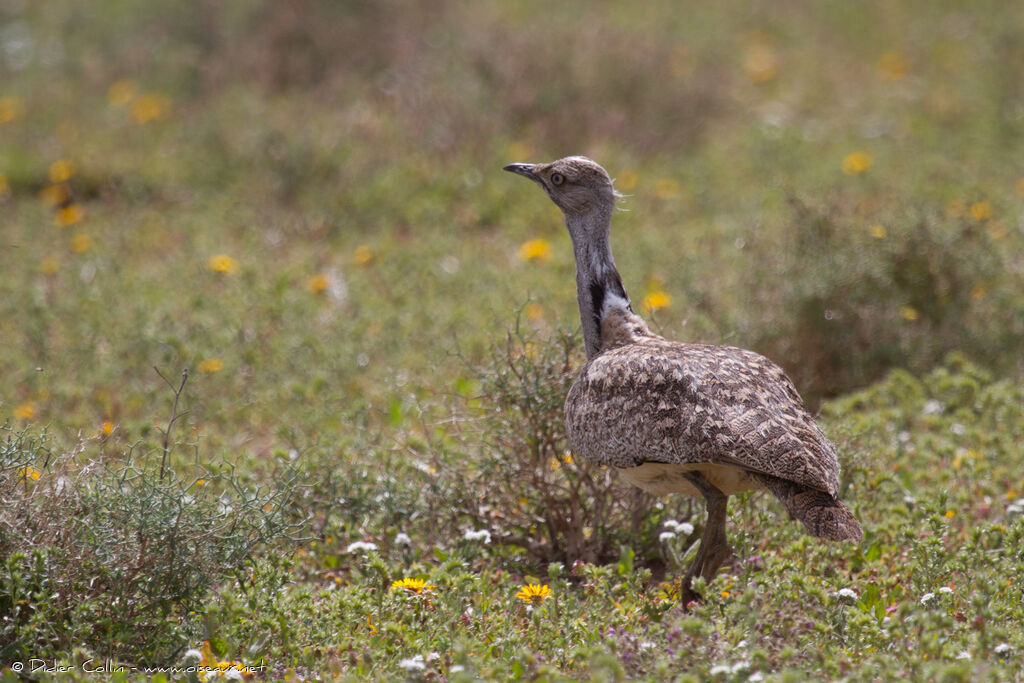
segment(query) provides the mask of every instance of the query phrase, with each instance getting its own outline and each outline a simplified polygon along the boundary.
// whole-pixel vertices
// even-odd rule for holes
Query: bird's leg
[[[725,528],[728,496],[715,487],[700,472],[689,472],[684,475],[701,493],[705,499],[708,516],[696,557],[688,569],[682,583],[681,598],[684,605],[693,600],[700,600],[701,596],[692,590],[692,579],[699,574],[709,584],[722,564],[732,553],[727,541]]]

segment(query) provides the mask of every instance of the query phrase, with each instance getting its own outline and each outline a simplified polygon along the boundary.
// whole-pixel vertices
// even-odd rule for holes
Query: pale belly
[[[702,495],[683,475],[685,471],[700,471],[709,482],[725,494],[730,495],[763,487],[759,481],[744,470],[727,465],[702,463],[684,464],[646,463],[637,467],[625,468],[616,468],[622,478],[636,486],[655,495],[665,495],[669,493],[681,493],[696,496]]]

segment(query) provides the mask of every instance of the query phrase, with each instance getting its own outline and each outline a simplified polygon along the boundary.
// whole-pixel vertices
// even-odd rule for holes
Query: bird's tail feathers
[[[802,523],[811,535],[821,538],[839,541],[843,540],[860,541],[863,537],[862,528],[850,510],[840,501],[828,493],[768,475],[756,475],[762,482],[783,504],[791,515]]]

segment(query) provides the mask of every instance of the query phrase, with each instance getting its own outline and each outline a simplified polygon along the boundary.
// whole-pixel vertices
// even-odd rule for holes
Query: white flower
[[[347,546],[346,551],[347,553],[368,552],[377,551],[377,545],[371,542],[356,541]]]
[[[853,589],[847,588],[843,588],[838,590],[835,594],[837,598],[841,598],[853,600],[857,600],[859,596]]]
[[[186,651],[183,656],[183,662],[187,664],[194,664],[199,662],[202,658],[202,652],[197,649],[193,648]]]
[[[954,592],[952,588],[947,586],[943,586],[938,589],[938,592],[944,594],[951,594]]]
[[[666,531],[661,533],[660,533],[658,538],[660,543],[666,543],[670,541],[676,537],[675,533],[671,531]]]
[[[731,669],[731,673],[737,673],[744,670],[749,669],[750,665],[750,661],[742,660],[741,661],[734,663]]]
[[[915,505],[917,501],[912,495],[906,494],[903,499],[904,503],[909,506]]]
[[[731,673],[731,668],[727,665],[721,664],[715,666],[710,669],[709,674],[713,676],[720,674],[726,674]]]
[[[971,660],[971,654],[966,650],[962,650],[956,657],[957,659],[962,660]]]
[[[997,654],[1005,654],[1011,651],[1011,647],[1008,643],[1004,642],[994,647],[994,652]]]
[[[923,414],[928,415],[942,413],[945,407],[942,402],[935,399],[929,399],[924,405],[922,410]]]
[[[679,524],[677,528],[678,532],[684,535],[689,535],[693,533],[694,529],[694,525],[688,522],[684,522]]]
[[[935,598],[935,594],[931,592],[928,592],[921,597],[920,602],[922,605],[926,605]]]
[[[486,529],[474,530],[467,529],[464,533],[463,538],[468,541],[482,541],[486,544],[491,543],[491,535],[490,531]]]
[[[222,680],[235,680],[239,681],[243,680],[243,676],[239,670],[235,668],[229,668],[224,671],[222,675]]]
[[[407,671],[417,671],[424,670],[426,667],[424,661],[424,657],[421,655],[415,655],[414,657],[400,660],[398,664],[399,667]]]
[[[747,683],[760,683],[764,680],[764,676],[762,672],[758,671],[751,674],[747,679]]]
[[[645,651],[656,647],[656,643],[652,641],[641,641],[638,646],[641,651]]]
[[[950,428],[950,432],[955,435],[962,435],[966,433],[966,429],[964,425],[959,423],[954,423]]]
[[[454,665],[450,667],[449,672],[452,673],[456,673],[461,672],[465,670],[465,667],[461,665]]]
[[[411,544],[411,539],[409,535],[403,532],[401,532],[395,535],[394,542],[397,545],[405,545],[407,546]]]

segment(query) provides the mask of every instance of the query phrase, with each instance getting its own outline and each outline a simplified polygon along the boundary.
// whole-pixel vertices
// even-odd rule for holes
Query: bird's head
[[[581,156],[571,156],[548,163],[533,164],[525,163],[514,163],[504,166],[504,170],[525,176],[540,185],[567,217],[587,213],[595,209],[601,209],[610,213],[618,193],[614,190],[611,179],[605,169],[591,159]]]

